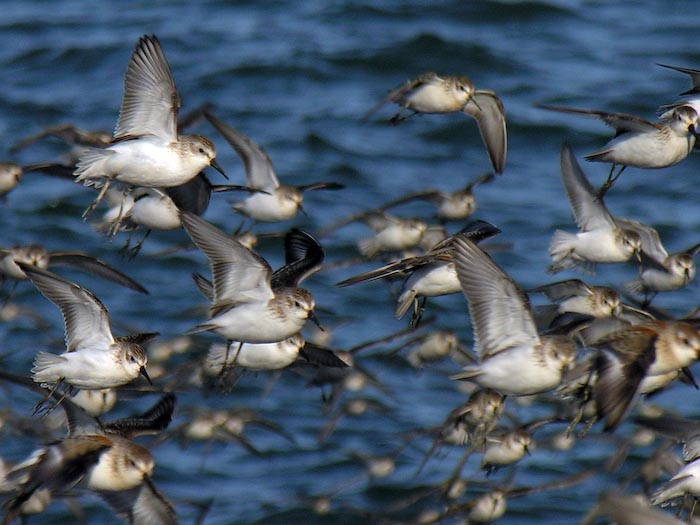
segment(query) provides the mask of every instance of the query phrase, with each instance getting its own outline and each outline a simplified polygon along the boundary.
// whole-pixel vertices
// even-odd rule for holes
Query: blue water
[[[684,76],[654,65],[658,62],[700,68],[695,7],[687,2],[486,1],[372,2],[353,0],[293,2],[107,2],[99,4],[68,0],[53,2],[4,1],[0,18],[0,144],[4,158],[25,164],[55,159],[65,150],[58,142],[45,141],[10,156],[12,143],[49,125],[70,121],[85,129],[113,129],[118,114],[124,70],[138,37],[154,32],[161,40],[183,100],[183,112],[207,101],[214,104],[218,116],[266,147],[282,180],[295,185],[330,179],[348,186],[342,192],[311,192],[305,199],[306,212],[287,224],[255,226],[257,232],[281,231],[294,226],[313,232],[343,216],[380,205],[392,197],[430,187],[452,191],[491,168],[475,123],[461,115],[422,116],[394,127],[385,124],[395,108],[386,107],[368,124],[359,118],[391,88],[424,71],[468,75],[478,87],[496,91],[505,105],[509,132],[508,162],[504,175],[475,191],[480,205],[475,217],[494,223],[503,231],[498,241],[512,246],[494,257],[524,288],[549,282],[547,247],[554,228],[575,229],[559,176],[559,148],[569,140],[579,157],[600,147],[612,134],[601,122],[545,112],[532,104],[546,102],[626,112],[653,119],[658,105],[674,102],[690,84]],[[342,418],[328,440],[319,445],[318,435],[328,418],[318,389],[305,387],[306,380],[288,371],[266,394],[270,374],[248,375],[226,396],[178,380],[179,402],[173,428],[181,426],[199,410],[245,406],[285,428],[294,441],[256,427],[244,433],[261,453],[258,457],[234,443],[190,443],[182,447],[174,432],[161,442],[145,441],[157,459],[155,482],[173,500],[182,523],[192,523],[198,514],[196,503],[214,499],[204,523],[374,523],[404,498],[447,479],[464,449],[445,447],[416,474],[431,439],[409,435],[409,431],[438,425],[465,397],[447,377],[459,367],[449,360],[417,373],[399,355],[382,356],[395,342],[358,355],[358,360],[383,386],[344,396],[364,396],[386,405],[387,413]],[[152,292],[145,298],[76,272],[61,272],[92,290],[109,308],[116,332],[159,331],[166,342],[203,319],[203,302],[189,277],[192,271],[209,272],[205,258],[193,251],[158,257],[159,252],[188,241],[183,232],[153,233],[136,260],[120,259],[121,235],[111,243],[79,218],[92,196],[83,186],[30,173],[0,207],[0,246],[39,243],[52,250],[79,249],[118,265]],[[590,468],[602,469],[574,489],[538,492],[509,500],[507,513],[497,523],[554,524],[578,522],[603,492],[616,488],[651,451],[637,447],[620,472],[603,473],[602,464],[633,429],[625,425],[614,438],[597,431],[566,453],[549,450],[545,441],[561,427],[538,430],[539,447],[516,467],[484,477],[476,454],[463,469],[469,486],[459,502],[469,501],[492,486],[519,487],[543,483]],[[605,200],[613,213],[655,225],[670,252],[699,242],[697,155],[659,172],[628,169]],[[394,300],[386,283],[338,289],[333,284],[373,264],[319,272],[307,281],[323,323],[332,330],[332,347],[342,349],[403,329],[406,322],[393,319]],[[7,368],[26,375],[39,348],[61,352],[63,332],[59,311],[24,282],[12,301],[37,310],[50,323],[41,329],[25,318],[0,324],[0,350]],[[466,347],[472,340],[465,299],[459,294],[429,301],[434,326],[455,330]],[[363,225],[350,225],[322,241],[330,264],[355,254],[354,242],[369,232]],[[8,422],[2,431],[0,454],[15,461],[50,438],[46,435],[24,437]],[[368,480],[354,454],[395,456],[397,471],[384,479]],[[698,416],[698,392],[679,385],[653,401]],[[211,128],[197,129],[217,142],[219,161],[235,184],[245,181],[241,162]],[[230,210],[229,196],[216,194],[205,218],[232,232],[243,221]],[[697,285],[656,298],[656,304],[680,315],[697,305]],[[591,282],[615,285],[635,276],[635,267],[622,265],[601,268]],[[214,337],[203,336],[184,354],[165,365],[170,373],[179,365],[200,360]],[[5,397],[15,420],[29,416],[34,399],[13,389]],[[392,516],[399,521],[412,522],[423,509],[444,509],[445,501],[432,496]],[[97,498],[83,497],[88,524],[110,521],[111,512]],[[509,402],[509,410],[521,423],[549,413],[546,406],[523,407]],[[72,516],[62,503],[54,503],[36,523],[64,523]],[[332,493],[332,513],[318,518],[309,507],[311,497]],[[266,240],[258,248],[276,268],[282,261],[280,240]],[[121,401],[114,414],[122,415],[146,408],[156,397]],[[583,164],[596,185],[607,176],[607,165]],[[399,210],[428,218],[431,207],[419,204]]]

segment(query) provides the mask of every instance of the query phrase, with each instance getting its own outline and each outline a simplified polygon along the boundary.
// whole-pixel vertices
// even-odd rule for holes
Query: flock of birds
[[[555,231],[549,249],[552,274],[571,268],[590,272],[596,264],[640,261],[639,277],[624,285],[625,293],[572,278],[525,291],[487,254],[496,245],[480,244],[501,232],[486,221],[473,221],[451,236],[444,225],[467,219],[477,208],[473,189],[496,179],[506,169],[506,121],[502,102],[494,92],[475,88],[470,79],[426,73],[394,89],[366,118],[390,101],[402,109],[390,120],[396,124],[416,114],[464,113],[475,119],[494,172],[479,177],[453,193],[430,190],[414,193],[328,225],[317,237],[321,239],[350,222],[363,221],[375,234],[358,242],[358,259],[381,267],[343,280],[339,287],[377,280],[401,280],[395,314],[398,319],[410,312],[409,329],[370,346],[400,340],[398,350],[411,349],[406,360],[418,369],[449,356],[463,368],[450,377],[470,395],[439,427],[424,432],[432,442],[418,471],[440,447],[464,447],[464,454],[447,480],[373,513],[345,506],[344,510],[378,523],[483,523],[497,520],[506,512],[508,499],[537,490],[554,490],[586,481],[595,471],[579,472],[540,486],[469,491],[478,481],[464,477],[463,467],[470,457],[479,456],[485,473],[514,466],[533,449],[537,428],[556,427],[549,446],[559,451],[571,448],[600,421],[605,432],[613,433],[635,407],[636,433],[628,442],[649,440],[649,432],[669,437],[635,477],[604,495],[583,522],[592,523],[607,515],[620,525],[678,524],[682,515],[691,523],[700,491],[700,424],[645,406],[641,399],[680,380],[697,386],[688,367],[700,356],[700,325],[693,311],[680,320],[651,305],[655,294],[683,288],[695,278],[698,245],[669,255],[655,229],[632,219],[615,217],[603,200],[625,167],[662,168],[681,162],[696,146],[700,101],[700,70],[672,67],[691,77],[692,87],[681,101],[662,107],[656,123],[629,115],[554,106],[545,109],[598,118],[616,130],[615,138],[585,159],[612,164],[608,180],[597,190],[589,181],[568,144],[561,149],[561,175],[578,231]],[[323,266],[324,250],[315,236],[294,228],[284,235],[285,265],[276,271],[254,249],[254,230],[227,233],[203,218],[213,192],[240,191],[247,195],[233,209],[251,222],[286,222],[300,212],[305,191],[343,189],[333,181],[293,187],[279,182],[270,158],[260,146],[215,116],[209,107],[179,119],[180,99],[164,51],[155,35],[140,38],[127,68],[120,114],[113,134],[89,133],[68,125],[51,128],[16,145],[21,149],[48,135],[76,146],[73,160],[20,166],[7,162],[0,167],[0,194],[7,195],[28,171],[40,171],[80,182],[99,191],[83,215],[86,219],[106,204],[98,226],[109,238],[127,232],[126,255],[136,257],[151,230],[183,229],[209,262],[211,272],[194,275],[195,284],[210,306],[207,316],[184,335],[210,331],[219,342],[195,360],[200,388],[233,389],[244,371],[298,369],[323,388],[330,415],[319,439],[327,439],[342,415],[355,416],[387,408],[358,395],[340,402],[343,391],[356,392],[374,380],[360,367],[358,350],[332,351],[323,344],[325,331],[314,314],[315,299],[300,283]],[[66,433],[17,464],[2,463],[0,489],[7,494],[3,524],[43,512],[53,501],[86,489],[100,495],[120,518],[135,524],[177,524],[175,506],[151,481],[156,464],[149,450],[135,441],[141,435],[166,433],[176,407],[176,393],[189,387],[184,376],[160,385],[153,369],[164,366],[169,355],[189,350],[190,338],[178,349],[152,343],[156,332],[114,336],[108,311],[91,290],[55,274],[54,267],[68,264],[141,294],[147,290],[123,272],[81,251],[50,253],[36,245],[0,249],[0,277],[5,281],[28,280],[61,311],[65,325],[65,352],[37,352],[31,371],[0,371],[0,378],[10,387],[36,392],[36,425],[63,412]],[[474,336],[473,351],[465,350],[452,330],[432,330],[425,316],[427,298],[462,292],[466,298]],[[181,132],[205,118],[243,160],[247,185],[213,185],[202,171],[210,166],[221,172],[213,142],[204,137]],[[225,433],[255,452],[241,433],[245,423],[262,420],[243,410],[236,414],[202,409],[193,415],[183,431],[189,439],[213,439]],[[117,402],[117,390],[141,377],[164,395],[145,413],[105,423],[103,417]],[[440,225],[394,215],[388,211],[416,199],[433,202]],[[388,477],[395,469],[395,457],[363,457],[369,478]],[[517,420],[518,402],[537,398],[550,415],[529,423]],[[328,513],[336,494],[313,499],[315,512]],[[545,295],[552,304],[532,309],[526,293]],[[308,319],[319,326],[314,335],[301,335]],[[676,517],[658,507],[678,505]],[[682,461],[676,455],[673,443],[683,443]],[[645,493],[626,490],[635,481]],[[268,427],[284,434],[284,429],[266,421]],[[606,466],[617,469],[624,456]]]

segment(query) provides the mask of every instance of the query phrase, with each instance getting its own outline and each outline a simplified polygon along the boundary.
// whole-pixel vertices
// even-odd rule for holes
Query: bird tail
[[[188,335],[199,333],[210,330],[212,330],[217,327],[215,326],[217,325],[209,324],[203,324],[192,327],[184,333]]]
[[[660,505],[664,507],[669,505],[668,501],[674,498],[684,495],[685,491],[681,488],[676,488],[680,485],[687,483],[687,479],[684,475],[684,477],[670,481],[661,486],[652,496],[650,502],[653,505]]]
[[[76,178],[76,182],[83,182],[87,186],[91,186],[100,187],[94,179],[102,178],[108,175],[105,171],[102,166],[108,157],[114,154],[112,150],[96,148],[89,148],[80,158],[77,164],[74,174]]]
[[[556,230],[550,243],[549,250],[549,255],[552,257],[553,261],[549,268],[549,273],[555,273],[576,266],[576,262],[572,260],[570,256],[573,250],[573,242],[576,238],[576,234],[560,230]]]
[[[456,374],[451,375],[449,379],[456,380],[470,380],[476,378],[482,374],[482,370],[477,366],[465,366],[462,371]]]
[[[228,344],[213,344],[209,349],[206,360],[206,365],[207,371],[211,371],[212,375],[219,375],[227,366],[231,366],[234,364],[233,359],[236,355],[235,349],[231,350]]]
[[[612,150],[606,149],[607,150],[602,150],[588,154],[584,157],[587,161],[598,162],[610,162],[610,159],[608,157]]]
[[[64,357],[46,352],[39,352],[34,361],[33,368],[31,369],[33,380],[38,383],[43,387],[59,382],[63,375],[59,372],[60,368],[66,361]]]
[[[395,317],[398,319],[402,318],[416,299],[416,294],[415,290],[410,289],[403,292],[399,297],[397,301],[397,305],[395,311]]]
[[[644,295],[646,291],[643,282],[641,278],[638,278],[625,283],[623,284],[624,288],[629,292],[636,295]]]
[[[375,238],[366,238],[358,241],[358,247],[361,254],[367,257],[373,257],[379,250],[379,244]]]

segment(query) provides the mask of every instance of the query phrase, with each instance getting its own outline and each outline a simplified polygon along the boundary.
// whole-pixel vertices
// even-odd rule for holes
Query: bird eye
[[[300,302],[295,300],[294,303],[295,307],[299,308],[303,307],[302,306]]]
[[[205,153],[203,148],[200,147],[199,149],[199,153],[203,154]]]

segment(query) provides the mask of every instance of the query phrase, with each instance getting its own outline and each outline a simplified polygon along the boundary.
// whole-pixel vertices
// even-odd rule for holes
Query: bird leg
[[[627,166],[623,165],[615,175],[613,176],[616,166],[613,162],[610,172],[606,181],[600,188],[597,193],[596,198],[600,201],[616,181]]]
[[[117,217],[112,223],[107,233],[108,237],[111,239],[113,239],[119,231],[121,227],[124,216],[124,204],[127,196],[133,191],[133,187],[129,186],[124,190],[122,195],[122,199],[120,203],[119,212]]]
[[[143,245],[145,241],[151,233],[151,229],[147,229],[144,235],[138,243],[134,247],[129,247],[129,242],[131,238],[131,233],[129,239],[123,248],[126,256],[128,259],[132,259],[136,257]]]
[[[652,301],[656,296],[658,292],[650,292],[646,294],[645,295],[644,300],[641,306],[642,309],[646,309],[651,303]]]
[[[104,183],[98,195],[94,201],[87,208],[82,215],[83,220],[87,220],[87,219],[92,213],[96,207],[101,201],[104,197],[112,181],[112,177],[108,177]]]
[[[398,113],[391,118],[389,122],[394,125],[396,125],[403,121],[407,120],[408,119],[414,115],[418,114],[417,110],[412,112],[404,116],[401,115],[401,112]]]
[[[692,523],[693,521],[694,514],[697,503],[697,498],[695,497],[693,497],[693,502],[689,516],[688,521],[688,523]]]
[[[46,417],[56,408],[60,405],[71,390],[70,386],[64,390],[62,394],[52,406],[46,408],[45,404],[54,397],[59,388],[63,383],[63,379],[59,379],[50,390],[46,398],[37,403],[34,407],[33,412],[34,415],[42,412],[42,417]]]
[[[414,308],[411,318],[409,322],[409,327],[413,329],[417,328],[419,323],[422,318],[425,309],[425,305],[427,301],[427,297],[423,296],[421,299],[415,298],[413,304]]]
[[[229,367],[234,365],[237,359],[244,342],[239,342],[238,346],[230,366],[229,364],[229,356],[230,348],[234,341],[228,340],[227,343],[224,359],[221,370],[219,375],[219,379],[222,380],[226,372]]]

